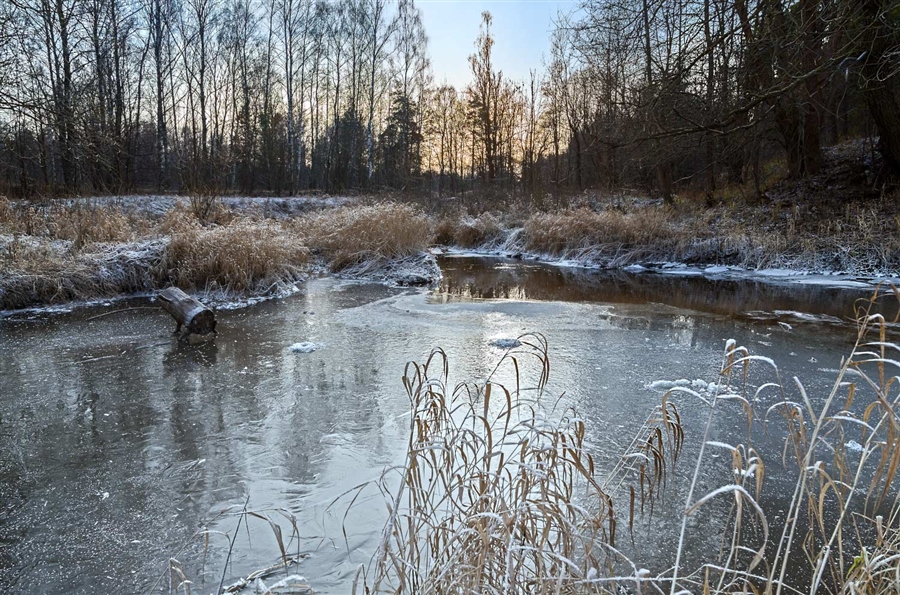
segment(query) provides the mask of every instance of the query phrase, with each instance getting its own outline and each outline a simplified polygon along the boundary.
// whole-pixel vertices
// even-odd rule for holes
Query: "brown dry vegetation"
[[[428,217],[412,206],[389,203],[344,208],[304,216],[295,220],[251,219],[219,206],[207,213],[202,223],[191,204],[178,204],[157,221],[121,209],[82,204],[14,205],[0,198],[0,310],[154,290],[169,285],[220,297],[266,294],[299,280],[309,264],[313,250],[335,271],[375,262],[383,267],[426,250],[431,237]]]
[[[667,207],[656,207],[628,213],[612,210],[597,212],[584,208],[556,213],[539,213],[532,216],[526,221],[524,228],[524,242],[527,250],[558,256],[571,254],[610,251],[617,254],[626,251],[637,256],[644,251],[662,252],[676,250],[681,243],[692,240],[690,236],[686,237],[681,228],[672,222],[672,214]]]
[[[161,240],[149,241],[139,244],[94,244],[79,250],[68,250],[52,243],[29,237],[0,236],[0,309],[15,309],[38,305],[59,303],[147,291],[157,286],[153,272],[165,250],[165,242]]]
[[[146,229],[145,221],[139,217],[129,216],[117,207],[100,206],[87,203],[64,204],[56,203],[41,207],[27,206],[14,207],[5,199],[0,196],[0,233],[19,234],[73,242],[78,248],[94,242],[124,242],[133,238],[136,232]]]
[[[611,471],[595,469],[596,445],[588,444],[586,423],[572,409],[557,409],[559,401],[545,394],[550,368],[544,337],[527,335],[497,365],[508,364],[514,379],[508,388],[492,380],[450,387],[446,354],[437,349],[424,364],[409,363],[403,381],[412,405],[406,462],[379,482],[389,514],[379,547],[368,568],[361,566],[357,576],[365,585],[353,593],[554,593],[610,595],[616,593],[760,593],[895,594],[900,570],[900,497],[895,479],[900,468],[900,398],[896,391],[897,345],[885,341],[886,328],[895,322],[862,312],[856,345],[844,361],[828,394],[806,394],[798,379],[783,388],[775,363],[729,341],[713,396],[700,398],[706,411],[702,432],[685,436],[679,401],[697,398],[686,389],[670,389]],[[679,535],[674,566],[662,569],[633,531],[635,519],[653,513],[653,501],[674,512],[675,533]],[[742,412],[748,426],[742,444],[727,444],[714,437],[720,418]],[[771,498],[767,463],[789,475],[784,511]],[[685,552],[698,533],[722,536],[709,552]],[[684,493],[672,493],[672,474],[694,477]],[[762,434],[784,436],[783,450],[753,440]],[[697,454],[686,465],[676,461],[688,442]],[[704,493],[699,477],[728,477]],[[719,511],[700,524],[691,518],[710,506]],[[535,391],[532,371],[517,362],[539,363]]]
[[[299,218],[293,225],[305,244],[325,257],[331,269],[337,271],[377,259],[397,259],[418,254],[427,248],[431,239],[429,220],[423,212],[412,206],[395,203],[377,203],[369,206],[344,207]]]
[[[289,283],[297,280],[308,261],[309,252],[295,236],[276,223],[243,219],[236,219],[226,225],[203,227],[198,224],[179,229],[173,233],[158,269],[161,285],[174,285],[188,290],[223,291],[227,293],[251,291],[260,292],[283,283]]]
[[[193,291],[258,292],[297,277],[310,260],[353,275],[396,277],[408,263],[400,261],[424,251],[430,242],[484,250],[502,249],[613,267],[674,261],[700,265],[724,264],[753,269],[775,267],[894,276],[900,267],[900,193],[886,195],[873,191],[855,163],[835,149],[831,167],[820,176],[801,182],[779,182],[774,174],[761,201],[748,205],[745,188],[721,188],[712,206],[710,196],[680,195],[673,205],[627,197],[585,194],[563,200],[557,210],[535,210],[536,202],[515,203],[504,213],[474,209],[471,216],[457,199],[418,203],[378,202],[313,212],[290,219],[249,219],[216,202],[202,223],[191,204],[183,201],[161,217],[141,214],[140,210],[88,201],[64,201],[39,204],[0,202],[0,309],[150,290],[171,282]],[[376,272],[386,263],[390,264],[389,275]]]
[[[752,207],[721,204],[713,207],[684,200],[673,206],[651,201],[592,197],[578,201],[579,205],[555,211],[540,211],[529,214],[522,224],[497,216],[441,218],[436,226],[436,236],[443,244],[490,250],[506,241],[506,248],[554,258],[566,258],[611,267],[674,261],[701,265],[724,264],[751,269],[779,267],[858,274],[895,274],[900,265],[900,195],[838,203],[776,200]]]
[[[492,244],[503,239],[505,230],[498,215],[487,212],[475,217],[470,217],[466,215],[460,217],[456,226],[452,233],[453,243],[463,248],[474,248]]]

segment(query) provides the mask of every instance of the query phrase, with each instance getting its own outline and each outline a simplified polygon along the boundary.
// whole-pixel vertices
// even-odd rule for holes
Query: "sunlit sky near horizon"
[[[416,0],[416,4],[421,10],[424,26],[429,38],[428,47],[435,83],[440,84],[446,81],[461,90],[471,79],[468,58],[474,51],[474,43],[479,31],[482,11],[488,10],[493,16],[492,31],[494,37],[493,60],[497,69],[502,70],[505,77],[520,81],[528,80],[530,70],[542,70],[542,56],[549,57],[550,35],[557,12],[570,12],[578,7],[578,0]]]

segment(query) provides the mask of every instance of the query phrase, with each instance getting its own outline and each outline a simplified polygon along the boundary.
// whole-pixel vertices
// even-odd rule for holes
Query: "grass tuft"
[[[408,363],[403,379],[412,411],[406,461],[400,473],[400,486],[392,490],[390,478],[382,478],[381,491],[389,496],[388,508],[391,512],[371,567],[365,573],[366,593],[517,593],[600,592],[614,587],[617,581],[599,582],[620,556],[615,546],[620,519],[612,497],[598,481],[584,423],[572,409],[547,406],[544,392],[550,371],[546,340],[541,335],[519,336],[521,347],[506,354],[485,382],[448,385],[449,364],[443,350],[435,350],[423,365]],[[659,490],[682,445],[683,434],[671,413],[676,409],[664,405],[660,411],[668,412],[647,426],[647,438],[635,442],[648,466],[639,473],[651,488]],[[538,374],[530,374],[534,386],[522,386],[518,360],[537,362]],[[512,368],[514,388],[508,389],[491,378],[504,364]],[[621,579],[621,583],[634,582],[634,576]],[[630,471],[623,466],[617,470],[624,476]],[[630,507],[629,526],[636,508]]]
[[[453,240],[456,245],[465,248],[472,248],[481,247],[496,243],[504,239],[506,231],[499,218],[490,212],[486,212],[476,217],[467,216],[460,218],[453,232]]]
[[[639,256],[649,248],[662,252],[685,240],[693,240],[672,223],[670,214],[665,207],[657,207],[626,213],[616,210],[606,210],[598,212],[585,208],[554,213],[536,213],[525,222],[523,233],[526,250],[556,256],[588,253],[592,251],[615,253],[629,250]]]
[[[301,218],[295,223],[295,227],[307,245],[324,256],[333,271],[339,271],[374,260],[399,259],[420,253],[428,247],[431,237],[428,220],[424,213],[412,206],[394,203],[381,203],[369,206],[346,207],[319,213]]]
[[[135,230],[139,223],[118,207],[100,206],[82,202],[72,204],[64,203],[54,203],[42,206],[26,205],[13,206],[8,200],[0,198],[0,233],[25,235],[72,242],[72,247],[78,249],[95,242],[126,242],[133,239]]]
[[[309,258],[309,252],[300,242],[298,238],[273,222],[256,222],[246,219],[237,219],[226,225],[206,228],[191,224],[173,227],[173,234],[157,270],[162,284],[172,283],[186,290],[218,291],[227,293],[265,290],[271,286],[296,281]]]

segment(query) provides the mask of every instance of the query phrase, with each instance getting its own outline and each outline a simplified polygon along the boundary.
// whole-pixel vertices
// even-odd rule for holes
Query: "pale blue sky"
[[[542,56],[549,53],[550,33],[558,11],[569,12],[578,6],[577,0],[416,0],[416,4],[421,10],[425,29],[429,37],[428,51],[431,58],[435,82],[439,84],[446,81],[460,89],[471,80],[468,58],[473,52],[481,20],[481,13],[487,9],[493,16],[492,30],[495,40],[493,59],[497,68],[503,71],[505,76],[517,80],[527,80],[530,69],[542,70]]]

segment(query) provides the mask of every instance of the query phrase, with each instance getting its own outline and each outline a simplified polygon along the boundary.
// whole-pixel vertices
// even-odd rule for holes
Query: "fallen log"
[[[196,299],[188,295],[178,288],[172,287],[160,292],[157,297],[161,307],[173,317],[177,324],[174,334],[179,334],[179,340],[188,342],[193,344],[213,340],[216,335],[216,322],[214,312]]]

